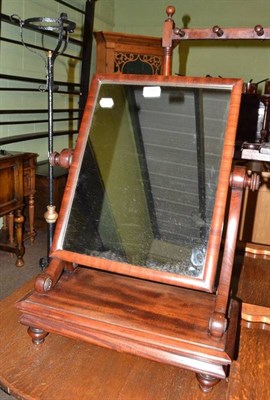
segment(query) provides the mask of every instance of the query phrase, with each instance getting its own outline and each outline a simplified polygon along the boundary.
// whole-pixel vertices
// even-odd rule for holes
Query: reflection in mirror
[[[100,86],[87,143],[64,238],[63,249],[78,253],[119,261],[130,264],[167,272],[192,276],[201,276],[203,271],[216,191],[231,91],[211,88],[199,88],[164,86],[152,87],[130,84],[106,84]]]

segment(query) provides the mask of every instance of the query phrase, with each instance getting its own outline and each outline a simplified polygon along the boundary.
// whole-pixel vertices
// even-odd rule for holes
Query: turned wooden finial
[[[168,18],[169,19],[171,20],[175,12],[175,7],[170,5],[170,7],[169,5],[166,9],[166,11]]]
[[[175,7],[173,6],[167,6],[166,11],[168,18],[165,20],[163,28],[162,42],[163,52],[163,58],[162,73],[165,77],[171,75],[172,67],[172,37],[174,26],[174,21],[172,18],[175,12]]]

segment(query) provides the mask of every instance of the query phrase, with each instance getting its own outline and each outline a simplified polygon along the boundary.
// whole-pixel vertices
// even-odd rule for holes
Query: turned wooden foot
[[[196,375],[197,381],[198,379],[200,389],[205,393],[211,392],[213,388],[218,382],[219,384],[220,379],[207,374],[197,373]]]
[[[39,345],[43,343],[45,339],[45,338],[48,334],[48,332],[44,331],[44,330],[32,327],[29,327],[28,329],[28,333],[32,339],[32,342],[37,345]]]
[[[15,264],[17,268],[20,268],[24,266],[24,261],[22,256],[17,256],[16,262]]]

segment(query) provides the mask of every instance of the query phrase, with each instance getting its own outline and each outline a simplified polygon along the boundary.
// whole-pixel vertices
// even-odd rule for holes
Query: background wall
[[[208,74],[213,76],[234,77],[240,77],[247,81],[251,79],[255,82],[270,77],[270,42],[257,41],[225,42],[189,42],[183,41],[174,51],[173,73],[180,73],[185,75],[204,76]],[[176,26],[193,28],[197,27],[212,27],[217,24],[223,27],[253,27],[257,24],[264,26],[270,26],[270,0],[174,0],[171,2],[176,8],[175,18]],[[99,30],[123,32],[153,36],[161,36],[163,22],[166,17],[165,11],[170,2],[166,0],[96,0],[94,29]],[[83,16],[75,11],[68,9],[63,5],[54,0],[1,0],[1,12],[8,15],[17,14],[23,19],[35,16],[41,16],[58,17],[61,12],[66,12],[71,20],[76,22],[77,26],[76,30],[72,37],[81,39]],[[46,74],[44,64],[40,57],[21,47],[0,41],[0,73],[4,74],[28,76],[44,79]],[[34,102],[36,108],[47,108],[47,93],[5,92],[1,91],[0,96],[0,110],[25,108]],[[58,57],[55,64],[55,80],[75,79],[78,81],[81,67],[80,62],[76,61],[67,63],[64,57]],[[7,149],[38,152],[40,160],[47,158],[47,139],[34,140],[3,146]],[[20,125],[0,125],[0,138],[28,132],[30,128],[27,123]],[[1,23],[1,36],[20,40],[19,28],[9,24]],[[72,99],[55,94],[54,99],[54,108],[68,107],[73,102],[77,102],[78,98]],[[58,151],[75,143],[69,143],[69,137],[55,137],[54,148]],[[83,10],[85,6],[85,0],[65,0],[70,4]],[[77,55],[81,49],[70,43],[66,52]],[[12,87],[18,83],[1,80],[0,85]],[[95,40],[93,46],[93,56],[91,72],[95,71]],[[34,129],[47,131],[47,123],[43,127],[39,124]],[[41,46],[40,35],[36,35],[35,43]],[[66,129],[65,123],[59,123],[57,128]],[[25,31],[25,41],[30,40],[29,32]],[[0,122],[8,118],[0,113]],[[18,116],[8,115],[10,121]],[[34,113],[34,117],[38,118],[41,116]],[[22,116],[26,121],[28,116]]]
[[[10,16],[16,14],[23,20],[33,17],[45,17],[58,18],[62,12],[67,13],[70,20],[76,22],[76,30],[70,37],[81,40],[84,15],[53,0],[2,0],[0,8],[2,13]],[[4,74],[37,78],[45,80],[46,72],[44,60],[39,56],[21,46],[0,40],[0,74]],[[47,109],[47,92],[28,92],[0,91],[0,110],[37,109]],[[76,59],[58,56],[55,62],[54,71],[54,80],[80,82],[81,62]],[[114,0],[101,0],[96,2],[96,8],[94,25],[96,30],[112,30],[114,22]],[[26,151],[39,153],[39,160],[47,159],[47,139],[34,140],[9,144],[1,147],[6,150]],[[0,138],[34,132],[46,132],[48,124],[44,123],[13,125],[0,125]],[[56,41],[38,33],[34,35],[31,31],[24,29],[23,37],[25,42],[54,49],[56,45]],[[73,97],[54,93],[54,109],[61,109],[73,106],[77,109],[79,99],[77,95]],[[0,122],[22,120],[27,121],[35,119],[47,119],[47,114],[28,114],[12,115],[0,113]],[[20,41],[20,30],[18,26],[1,22],[0,36]],[[66,147],[73,147],[76,135],[71,142],[70,137],[68,135],[54,137],[54,147],[57,152]],[[10,80],[0,79],[0,87],[34,87],[32,83],[23,83]],[[77,120],[71,123],[61,122],[54,124],[54,130],[77,129]],[[81,47],[75,45],[70,42],[65,52],[75,57],[80,55]],[[86,0],[68,0],[67,3],[84,11]],[[57,114],[57,118],[66,117],[66,114]],[[45,52],[37,50],[40,55],[47,56]],[[95,69],[95,60],[93,60],[91,71]],[[92,52],[95,53],[95,47]]]
[[[115,31],[158,36],[162,36],[162,23],[166,17],[166,7],[171,4],[175,6],[176,10],[174,18],[177,27],[200,28],[212,28],[215,24],[224,27],[253,27],[258,24],[269,27],[270,23],[270,0],[171,0],[138,0],[134,1],[120,0],[115,0]],[[184,75],[204,76],[208,74],[213,76],[234,77],[240,77],[247,81],[251,79],[255,82],[270,77],[270,42],[257,41],[217,42],[210,41],[192,42],[183,41],[181,45],[174,51],[173,73],[179,72]]]

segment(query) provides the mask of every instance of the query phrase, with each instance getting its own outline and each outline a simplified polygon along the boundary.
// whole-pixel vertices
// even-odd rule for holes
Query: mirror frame
[[[228,194],[238,119],[242,91],[243,81],[239,79],[209,78],[202,78],[171,76],[148,76],[140,75],[96,74],[92,81],[74,153],[65,189],[53,240],[50,257],[84,266],[153,281],[210,292],[214,291],[214,287],[216,275],[225,215],[225,211]],[[63,244],[76,186],[93,116],[100,86],[105,83],[119,84],[157,85],[176,86],[190,88],[202,88],[229,90],[231,94],[226,130],[224,137],[223,148],[212,220],[210,230],[204,268],[202,276],[195,277],[154,270],[148,268],[77,253],[63,249]]]

